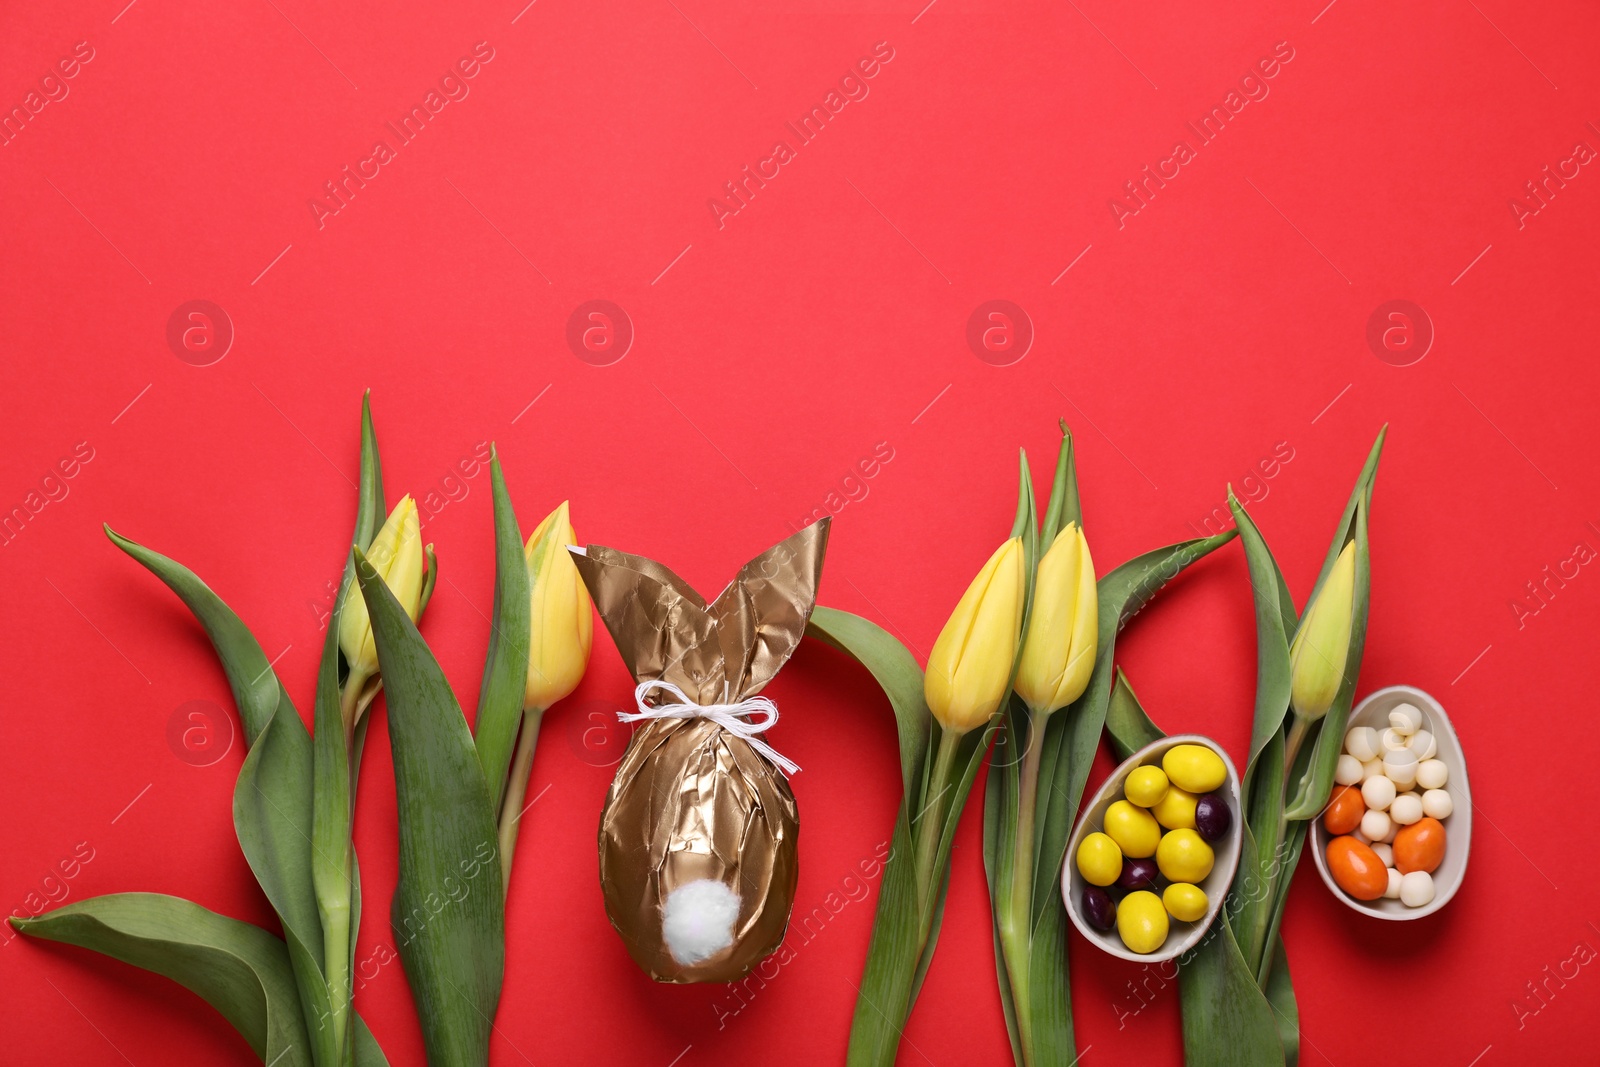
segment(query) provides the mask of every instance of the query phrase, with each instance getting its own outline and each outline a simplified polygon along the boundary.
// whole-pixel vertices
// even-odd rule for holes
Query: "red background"
[[[352,522],[359,394],[371,386],[390,491],[457,498],[425,521],[445,575],[423,627],[467,707],[475,703],[493,581],[487,476],[459,477],[478,441],[498,441],[524,528],[569,497],[580,537],[663,559],[708,592],[813,509],[838,509],[822,601],[883,622],[924,655],[959,592],[1011,522],[1014,450],[1025,445],[1044,479],[1063,414],[1077,430],[1086,524],[1101,574],[1137,552],[1191,535],[1225,490],[1256,470],[1254,513],[1303,599],[1372,435],[1391,423],[1373,512],[1373,617],[1360,691],[1406,681],[1439,695],[1464,735],[1480,819],[1467,884],[1446,911],[1410,925],[1364,921],[1328,894],[1305,858],[1284,924],[1310,1064],[1358,1062],[1381,1047],[1445,1064],[1591,1061],[1600,982],[1587,971],[1533,1000],[1526,985],[1599,939],[1586,797],[1599,747],[1590,728],[1599,581],[1582,565],[1600,544],[1593,348],[1600,180],[1588,165],[1520,221],[1509,201],[1582,142],[1598,147],[1593,9],[1484,0],[1397,6],[1365,0],[1140,5],[804,0],[772,9],[705,0],[412,6],[98,1],[10,6],[0,36],[0,105],[18,107],[80,40],[94,55],[0,152],[5,418],[0,427],[0,508],[39,504],[42,480],[82,441],[93,455],[5,544],[2,905],[9,911],[120,890],[165,890],[270,927],[272,918],[236,848],[228,810],[241,746],[207,767],[179,759],[166,727],[186,701],[232,706],[203,636],[173,596],[102,538],[102,520],[194,567],[246,618],[306,713],[326,596]],[[603,632],[582,690],[545,720],[510,910],[510,952],[494,1062],[809,1063],[842,1059],[876,896],[849,904],[734,1016],[726,989],[656,987],[634,968],[606,924],[595,880],[594,828],[614,758],[587,728],[628,692],[626,675]],[[11,939],[0,952],[7,1063],[250,1062],[244,1041],[188,992],[79,950]],[[784,710],[772,740],[805,768],[794,784],[804,816],[799,911],[819,906],[886,838],[899,796],[892,716],[863,671],[809,643],[769,690]],[[1255,665],[1243,556],[1232,545],[1185,576],[1124,634],[1119,658],[1160,724],[1212,734],[1243,756]],[[1006,1062],[974,803],[958,840],[947,921],[900,1062]],[[1181,1051],[1175,986],[1132,993],[1142,974],[1072,936],[1074,1003],[1083,1062],[1175,1063]],[[868,87],[721,229],[706,202],[770,147],[881,40],[894,52]],[[310,202],[482,40],[494,50],[469,87],[320,229]],[[395,826],[387,734],[378,714],[365,767],[357,832],[368,895],[359,958],[385,948]],[[1293,56],[1226,128],[1121,228],[1109,202],[1282,42]],[[357,997],[394,1064],[421,1063],[421,1041],[401,968],[388,963]],[[597,367],[568,351],[567,317],[595,297],[624,307],[637,337],[621,362]],[[1036,335],[1021,361],[994,367],[967,348],[967,317],[990,298],[1023,307]],[[1437,334],[1423,360],[1402,368],[1368,348],[1367,318],[1393,298],[1421,305]],[[168,317],[194,298],[219,304],[237,335],[222,361],[194,367],[167,346]],[[840,485],[880,444],[893,455],[872,477]],[[93,860],[53,876],[83,841]]]

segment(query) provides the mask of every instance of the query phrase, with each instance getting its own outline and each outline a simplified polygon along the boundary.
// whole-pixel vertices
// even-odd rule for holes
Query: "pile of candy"
[[[1214,751],[1202,745],[1182,744],[1167,750],[1159,766],[1145,765],[1132,770],[1123,784],[1124,799],[1115,800],[1105,811],[1102,830],[1085,835],[1076,853],[1076,866],[1086,883],[1082,896],[1082,912],[1088,924],[1102,931],[1116,930],[1125,946],[1142,955],[1157,951],[1167,939],[1170,919],[1191,923],[1206,916],[1210,900],[1198,884],[1210,873],[1214,862],[1213,844],[1225,838],[1233,821],[1225,797],[1215,792],[1227,779],[1226,765]],[[1112,897],[1113,890],[1125,893],[1118,902]]]
[[[1327,866],[1335,882],[1355,900],[1397,899],[1409,907],[1422,907],[1434,899],[1433,873],[1443,859],[1447,836],[1444,824],[1454,809],[1446,786],[1450,768],[1437,757],[1437,741],[1425,725],[1423,711],[1406,702],[1389,712],[1387,730],[1359,726],[1348,731],[1335,774],[1336,785],[1324,814],[1324,825],[1332,837],[1326,849]]]

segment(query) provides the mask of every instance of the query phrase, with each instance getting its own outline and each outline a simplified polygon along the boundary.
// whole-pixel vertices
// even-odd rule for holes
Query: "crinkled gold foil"
[[[798,814],[794,796],[783,774],[744,740],[707,719],[651,719],[635,732],[619,766],[604,807],[598,834],[600,873],[608,916],[635,961],[658,982],[734,981],[782,943],[798,877]],[[594,545],[573,556],[606,625],[637,683],[658,679],[674,683],[698,704],[734,703],[761,690],[798,646],[815,601],[830,521],[825,518],[754,558],[711,605],[669,569],[651,560]],[[662,937],[662,907],[674,889],[702,878],[722,882],[737,894],[741,903],[731,945],[707,959],[685,965],[674,958]]]

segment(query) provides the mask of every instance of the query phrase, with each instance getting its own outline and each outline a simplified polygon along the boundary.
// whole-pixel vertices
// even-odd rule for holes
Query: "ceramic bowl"
[[[1388,713],[1397,705],[1408,702],[1423,711],[1423,728],[1432,732],[1439,748],[1435,757],[1446,762],[1450,772],[1445,788],[1452,800],[1452,814],[1442,822],[1446,831],[1446,850],[1440,866],[1432,873],[1436,892],[1432,901],[1422,907],[1408,907],[1399,900],[1358,901],[1336,885],[1326,863],[1326,848],[1332,837],[1319,817],[1313,824],[1310,845],[1318,872],[1336,898],[1355,911],[1383,920],[1406,921],[1428,916],[1446,905],[1458,891],[1466,870],[1470,848],[1473,810],[1465,757],[1457,733],[1439,701],[1416,687],[1400,685],[1379,690],[1366,697],[1352,712],[1345,730],[1363,726],[1381,730],[1389,726]]]
[[[1123,762],[1094,795],[1070,837],[1061,880],[1062,893],[1071,921],[1088,941],[1110,954],[1129,961],[1149,963],[1174,959],[1198,943],[1219,913],[1238,866],[1243,822],[1237,770],[1224,750],[1212,739],[1194,734],[1171,736],[1145,746]],[[1200,744],[1219,754],[1227,770],[1227,779],[1215,792],[1225,799],[1232,818],[1227,836],[1213,844],[1215,859],[1211,873],[1199,883],[1210,904],[1204,917],[1192,923],[1171,922],[1168,937],[1159,950],[1148,954],[1135,953],[1125,946],[1115,930],[1101,932],[1088,923],[1082,912],[1082,896],[1086,883],[1078,871],[1075,859],[1080,842],[1087,834],[1102,830],[1106,808],[1123,796],[1123,785],[1130,772],[1144,765],[1159,765],[1168,749],[1184,744]]]

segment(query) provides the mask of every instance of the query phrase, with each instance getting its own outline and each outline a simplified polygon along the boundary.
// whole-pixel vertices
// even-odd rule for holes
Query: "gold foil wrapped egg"
[[[787,778],[745,740],[707,719],[661,719],[645,723],[632,739],[608,795],[599,833],[600,875],[608,914],[634,960],[657,980],[675,982],[732,981],[782,944],[798,878],[798,812]]]
[[[734,982],[782,944],[798,880],[798,811],[793,793],[782,771],[751,741],[716,721],[681,707],[674,717],[649,718],[633,734],[608,793],[598,832],[600,878],[608,917],[637,964],[659,982]],[[598,546],[571,550],[593,600],[636,682],[671,683],[691,705],[729,707],[758,694],[798,646],[814,605],[829,528],[826,518],[772,547],[743,567],[733,582],[710,604],[666,567],[650,560]]]

